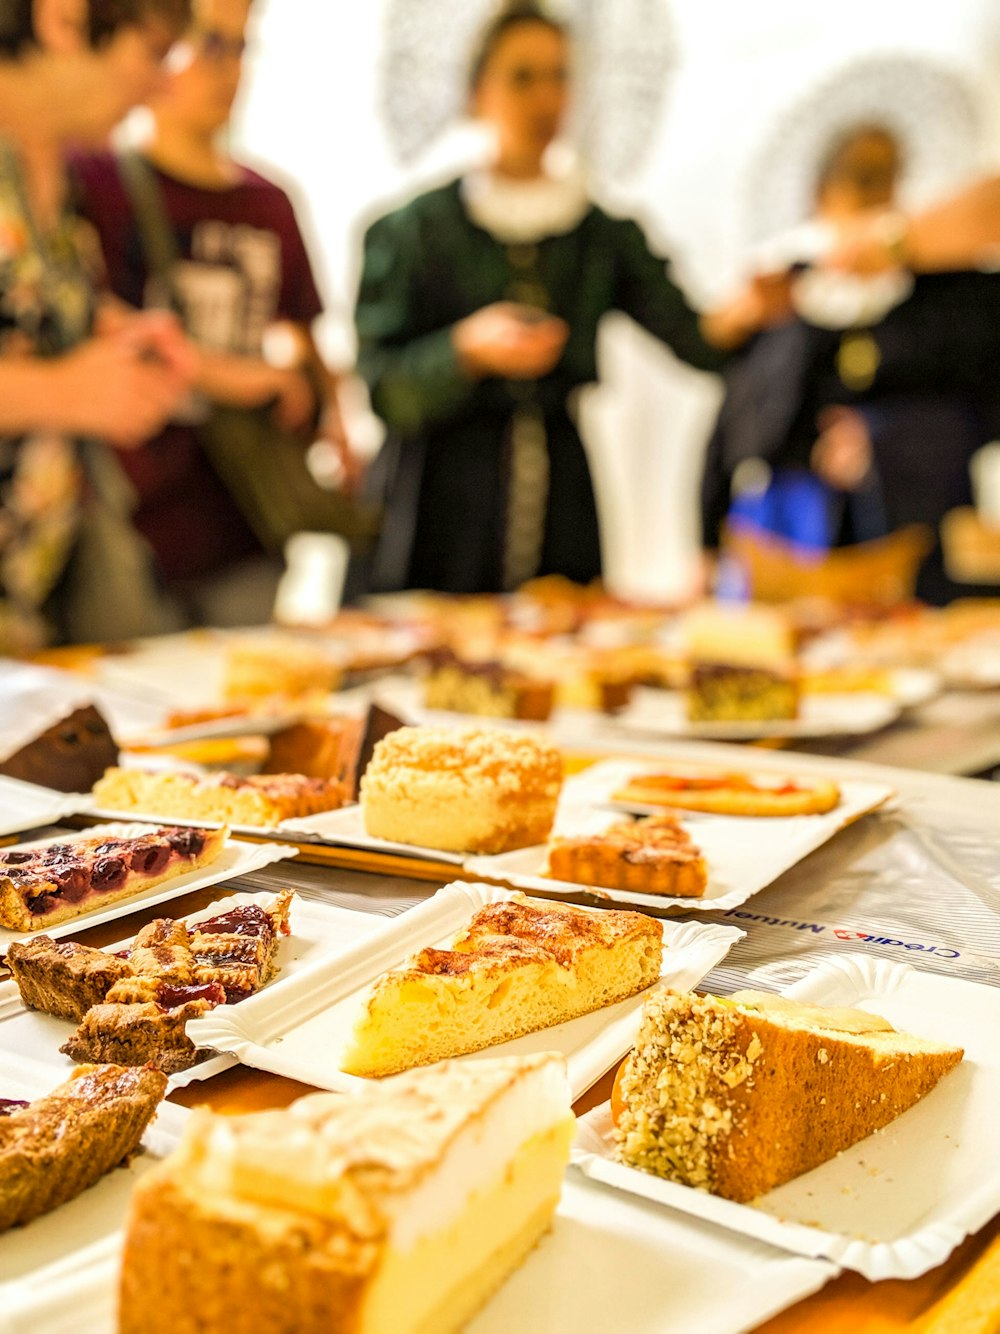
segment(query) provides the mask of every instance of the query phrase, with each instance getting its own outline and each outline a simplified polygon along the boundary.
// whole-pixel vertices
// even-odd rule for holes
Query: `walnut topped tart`
[[[657,981],[662,967],[662,924],[640,913],[587,909],[565,904],[535,902],[519,894],[480,909],[447,949],[425,947],[400,968],[385,973],[375,981],[364,1003],[341,1066],[346,1073],[376,1077],[487,1048],[583,1015],[633,995]]]
[[[82,1066],[71,1078],[48,1095],[29,1103],[0,1105],[0,1232],[17,1225],[22,1225],[72,1199],[134,1153],[165,1092],[167,1080],[162,1073],[146,1068],[128,1070],[112,1065]]]
[[[19,931],[35,931],[60,923],[99,907],[127,899],[164,882],[207,865],[219,855],[229,834],[227,829],[210,830],[170,827],[137,830],[137,826],[106,826],[96,835],[19,847],[0,852],[0,926]]]

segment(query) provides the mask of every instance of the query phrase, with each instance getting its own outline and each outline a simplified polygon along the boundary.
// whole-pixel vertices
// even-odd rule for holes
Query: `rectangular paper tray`
[[[60,792],[41,786],[0,775],[0,837],[57,823],[67,816],[75,814],[86,806],[90,798],[85,794]]]
[[[101,908],[97,908],[54,926],[40,925],[36,931],[22,932],[0,927],[0,955],[12,942],[29,940],[42,933],[54,938],[74,936],[87,929],[202,888],[208,887],[258,870],[284,859],[296,856],[299,849],[287,844],[251,843],[228,838],[217,858],[206,865],[155,886],[146,891]],[[74,837],[91,838],[105,833],[119,837],[136,837],[148,832],[146,825],[115,824],[91,827],[85,834],[40,840],[30,846],[42,846],[51,842],[72,842]]]
[[[710,1226],[667,1216],[656,1207],[569,1174],[564,1184],[563,1196],[551,1229],[466,1328],[472,1334],[579,1334],[586,1330],[622,1330],[622,1296],[627,1293],[629,1334],[739,1334],[816,1291],[838,1271],[828,1263],[802,1259]],[[36,1275],[32,1283],[0,1286],[0,1334],[115,1334],[115,1305],[121,1236],[102,1242]]]
[[[824,1258],[873,1280],[914,1278],[942,1263],[963,1238],[984,1225],[1000,1208],[1000,1128],[995,1115],[1000,1096],[1000,1056],[994,1035],[1000,1030],[1000,990],[919,971],[903,964],[848,954],[825,958],[809,975],[783,992],[796,1000],[871,1010],[887,1018],[897,1029],[965,1047],[966,1060],[921,1101],[893,1123],[818,1168],[768,1193],[752,1206],[738,1204],[658,1178],[614,1161],[609,1106],[598,1107],[581,1120],[573,1161],[586,1176],[803,1256]]]
[[[264,987],[264,994],[283,988],[297,973],[324,955],[335,954],[378,931],[384,919],[374,914],[350,910],[320,901],[295,897],[289,918],[293,933],[281,939],[278,946],[279,975]],[[74,1022],[24,1008],[16,983],[11,979],[0,983],[0,1051],[34,1056],[50,1070],[50,1078],[66,1079],[76,1066],[72,1060],[58,1050],[75,1028]],[[206,1079],[238,1063],[235,1056],[221,1053],[169,1077],[170,1090]],[[240,905],[256,903],[262,906],[275,898],[275,894],[243,892],[219,900],[183,918],[190,923],[202,921]],[[106,947],[109,952],[119,951],[131,943],[131,937]]]
[[[463,868],[470,873],[505,882],[532,893],[559,898],[577,898],[662,912],[669,910],[689,912],[719,912],[738,907],[855,820],[884,803],[893,792],[886,785],[848,781],[841,784],[841,803],[827,814],[778,818],[738,817],[678,813],[681,823],[705,854],[708,870],[708,886],[704,898],[685,898],[592,887],[545,878],[546,847],[537,846],[488,857],[468,858]],[[607,806],[613,793],[633,774],[658,767],[630,761],[607,761],[567,782],[554,831],[567,833],[606,827],[618,816],[586,809],[585,801]],[[654,813],[654,807],[628,806],[637,813]]]
[[[188,1033],[198,1044],[234,1054],[245,1064],[338,1092],[365,1085],[365,1080],[341,1072],[338,1062],[369,984],[383,971],[398,966],[412,953],[425,945],[446,944],[480,907],[513,897],[510,891],[480,884],[453,883],[440,889],[432,898],[383,925],[382,930],[335,958],[323,959],[300,973],[276,994],[264,992],[233,1007],[222,1007],[188,1025]],[[642,993],[625,1001],[477,1054],[487,1056],[557,1050],[566,1056],[574,1100],[622,1056],[634,1037],[643,1000]],[[664,980],[682,989],[696,985],[727,953],[744,932],[719,925],[664,923]],[[476,1059],[476,1053],[458,1059]]]

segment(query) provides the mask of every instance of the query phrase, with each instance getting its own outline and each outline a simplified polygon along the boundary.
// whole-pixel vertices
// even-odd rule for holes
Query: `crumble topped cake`
[[[367,833],[390,840],[448,851],[493,854],[544,842],[551,830],[562,781],[562,760],[556,748],[543,740],[494,728],[455,729],[428,727],[405,727],[395,731],[378,743],[361,782],[360,799]]]
[[[99,835],[12,849],[0,853],[0,926],[19,931],[34,931],[63,922],[95,908],[129,898],[166,881],[207,865],[219,855],[228,836],[228,829],[211,830],[165,827],[132,834],[133,826],[107,826]]]
[[[627,820],[613,824],[602,833],[552,838],[549,845],[547,873],[549,877],[582,885],[661,895],[698,898],[704,895],[707,885],[707,870],[703,854],[675,818],[668,816],[657,816],[639,820]]]
[[[647,998],[640,1032],[620,1079],[622,1108],[616,1129],[619,1158],[628,1165],[743,1203],[814,1168],[894,1120],[923,1097],[963,1058],[963,1051],[895,1030],[886,1020],[863,1011],[809,1005],[759,992],[740,992],[728,999],[663,990]]]
[[[554,681],[536,678],[496,660],[471,661],[462,659],[448,649],[439,649],[425,657],[427,670],[424,680],[424,703],[427,708],[476,715],[539,721],[547,721],[552,711],[555,688]]]
[[[134,1191],[126,1233],[120,1292],[120,1334],[184,1334],[223,1329],[235,1334],[451,1334],[466,1324],[547,1230],[559,1199],[575,1124],[562,1060],[548,1054],[418,1070],[352,1096],[319,1094],[304,1097],[287,1109],[232,1118],[195,1112],[180,1148],[145,1176]]]
[[[300,774],[274,773],[245,776],[226,772],[202,776],[180,771],[147,771],[135,769],[110,768],[92,790],[95,803],[102,809],[140,812],[170,818],[194,819],[273,828],[283,820],[339,808],[348,798],[348,787],[342,779],[309,777]]]
[[[17,1104],[0,1117],[0,1231],[26,1223],[74,1198],[135,1152],[166,1090],[166,1076],[151,1069],[123,1069],[113,1065],[83,1066],[51,1093],[28,1104]]]
[[[273,976],[279,936],[287,934],[292,891],[283,891],[267,909],[257,904],[239,904],[213,918],[192,924],[161,918],[142,927],[125,958],[92,947],[40,937],[10,946],[6,957],[25,1006],[76,1021],[79,1027],[61,1049],[76,1060],[108,1060],[124,1065],[149,1063],[170,1073],[196,1063],[197,1051],[185,1033],[186,1023],[220,1004],[236,1002],[258,991]]]
[[[447,949],[428,947],[418,952],[402,967],[385,973],[375,981],[360,1011],[351,1040],[342,1059],[342,1070],[355,1075],[378,1077],[493,1046],[613,1004],[653,984],[662,968],[662,925],[639,913],[588,909],[565,904],[539,903],[517,895],[479,910]]]

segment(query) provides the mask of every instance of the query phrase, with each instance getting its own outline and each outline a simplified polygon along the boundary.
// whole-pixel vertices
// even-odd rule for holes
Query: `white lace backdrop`
[[[794,108],[851,62],[874,57],[925,56],[962,73],[982,107],[982,162],[1000,167],[1000,12],[994,0],[840,0],[836,7],[790,0],[674,0],[670,17],[675,52],[656,133],[640,169],[617,186],[610,202],[643,218],[651,235],[670,250],[679,276],[698,302],[721,298],[739,277],[759,205],[760,155],[794,119]],[[386,204],[449,174],[469,156],[473,139],[468,129],[456,128],[404,169],[394,157],[380,112],[380,72],[390,0],[256,0],[256,37],[234,126],[234,146],[245,159],[263,164],[293,188],[328,307],[322,335],[329,354],[342,364],[349,361],[359,225]],[[583,405],[583,425],[599,487],[609,578],[620,590],[657,596],[679,591],[693,573],[698,538],[695,502],[700,453],[719,397],[716,381],[680,366],[662,347],[623,318],[611,318],[602,336],[603,383]],[[359,412],[355,429],[374,444],[371,423]],[[450,0],[460,14],[464,0]]]

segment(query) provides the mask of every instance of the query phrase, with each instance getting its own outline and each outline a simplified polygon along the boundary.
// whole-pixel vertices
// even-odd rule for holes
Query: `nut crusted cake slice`
[[[171,827],[155,828],[137,835],[126,832],[128,827],[113,826],[96,836],[12,849],[0,854],[0,926],[23,931],[32,931],[57,924],[84,913],[130,897],[210,863],[220,854],[228,836],[228,829],[210,830]]]
[[[760,992],[741,992],[728,999],[662,990],[647,998],[641,1028],[621,1079],[622,1108],[616,1131],[620,1159],[628,1165],[744,1203],[814,1168],[888,1124],[927,1094],[963,1058],[963,1050],[895,1031],[886,1020],[863,1011],[806,1005]]]
[[[357,1096],[312,1094],[285,1110],[232,1118],[196,1113],[179,1151],[145,1176],[134,1192],[125,1243],[120,1296],[120,1334],[191,1334],[214,1329],[243,1334],[444,1334],[462,1328],[545,1232],[558,1202],[574,1126],[563,1062],[550,1054],[437,1066],[369,1087]]]
[[[659,816],[643,820],[629,820],[614,824],[602,833],[552,838],[549,846],[547,874],[552,878],[589,886],[679,897],[703,897],[707,886],[707,870],[703,854],[673,816]]]
[[[0,1118],[0,1231],[27,1222],[76,1197],[134,1152],[166,1089],[165,1075],[148,1069],[126,1070],[112,1065],[82,1066],[69,1080],[47,1095]]]
[[[520,895],[480,909],[449,949],[424,948],[402,968],[388,972],[377,979],[364,1003],[341,1065],[350,1074],[377,1077],[490,1047],[583,1015],[633,995],[658,980],[662,964],[662,924],[639,913],[587,909],[565,904],[539,904]]]

